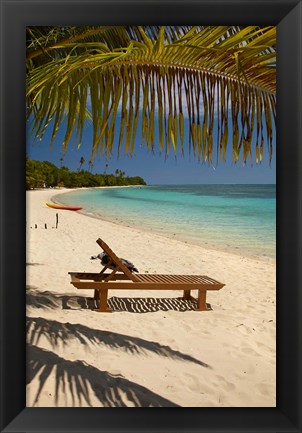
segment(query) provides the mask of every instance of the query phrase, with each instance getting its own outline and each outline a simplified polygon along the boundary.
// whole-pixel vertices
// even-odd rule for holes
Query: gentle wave
[[[162,186],[133,187],[129,188],[101,188],[78,190],[57,196],[54,200],[67,205],[77,205],[82,206],[85,213],[115,222],[145,229],[188,242],[231,251],[271,258],[275,258],[276,250],[276,190],[275,185],[166,185]]]

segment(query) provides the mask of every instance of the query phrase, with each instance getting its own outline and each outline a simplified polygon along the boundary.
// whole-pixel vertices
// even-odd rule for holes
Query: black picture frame
[[[126,0],[94,1],[1,0],[1,145],[0,149],[1,177],[0,187],[1,191],[1,281],[0,298],[1,318],[1,432],[185,432],[269,432],[301,432],[301,206],[301,57],[301,1],[277,0],[255,0],[135,1]],[[95,408],[25,408],[26,377],[25,328],[26,243],[25,238],[26,206],[25,199],[25,26],[30,25],[83,25],[87,24],[146,24],[179,25],[186,24],[277,25],[277,141],[276,145],[277,161],[277,408],[167,408],[151,409]]]

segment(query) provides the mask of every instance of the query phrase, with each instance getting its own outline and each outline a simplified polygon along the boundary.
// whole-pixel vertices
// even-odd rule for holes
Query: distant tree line
[[[139,176],[130,177],[125,175],[125,172],[117,169],[114,174],[107,174],[106,172],[102,174],[94,174],[88,171],[78,169],[76,172],[70,171],[67,167],[63,166],[59,168],[53,164],[47,161],[39,161],[26,159],[26,189],[30,189],[48,187],[64,187],[68,188],[87,187],[112,186],[141,185],[146,185],[144,179]]]

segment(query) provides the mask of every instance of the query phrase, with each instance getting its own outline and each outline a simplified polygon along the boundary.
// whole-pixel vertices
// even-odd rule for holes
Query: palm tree
[[[225,161],[227,147],[231,144],[235,163],[241,154],[244,162],[255,153],[256,163],[262,160],[264,142],[267,141],[271,160],[276,114],[276,27],[203,26],[169,27],[146,26],[100,26],[96,27],[27,27],[27,104],[28,116],[34,119],[33,125],[35,135],[41,138],[49,124],[53,126],[52,142],[65,116],[68,120],[62,150],[67,148],[73,132],[77,131],[77,144],[81,144],[85,122],[90,119],[93,125],[92,158],[98,153],[111,156],[116,142],[118,154],[122,149],[133,156],[139,124],[141,124],[140,139],[153,151],[158,142],[159,151],[169,154],[171,150],[176,154],[179,148],[183,152],[187,143],[197,157],[203,161],[212,162],[215,147],[220,158]],[[121,121],[116,121],[121,114]],[[214,134],[218,140],[213,141]]]
[[[83,156],[80,158],[80,165],[78,171],[80,171],[83,164],[84,164],[85,160]]]
[[[90,159],[88,163],[89,169],[92,173],[92,171],[94,166],[92,159]]]

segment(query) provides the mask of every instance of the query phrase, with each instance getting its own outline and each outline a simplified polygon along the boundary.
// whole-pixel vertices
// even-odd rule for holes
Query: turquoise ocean
[[[54,201],[66,205],[77,205],[82,207],[84,213],[95,217],[161,234],[168,237],[203,246],[271,259],[275,259],[276,249],[276,185],[235,185],[168,185],[133,187],[99,188],[78,190],[52,197]]]

